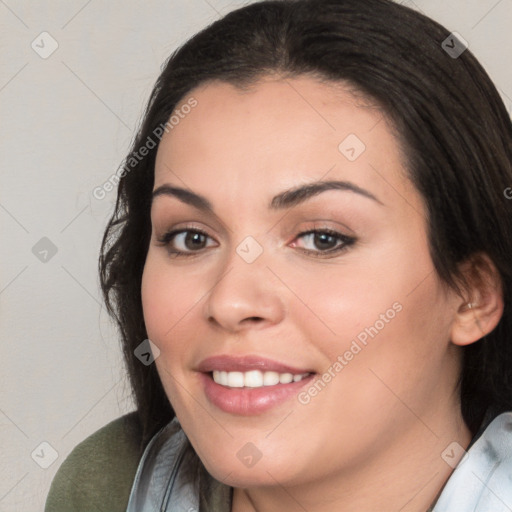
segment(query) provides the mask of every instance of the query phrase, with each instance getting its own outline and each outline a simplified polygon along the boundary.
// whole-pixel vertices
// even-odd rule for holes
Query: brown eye
[[[204,248],[203,247],[206,241],[206,236],[201,233],[188,231],[185,235],[185,236],[182,240],[184,246],[188,249],[192,250]]]
[[[334,253],[339,253],[355,243],[356,239],[328,229],[324,230],[313,230],[301,233],[297,237],[297,239],[303,239],[306,243],[302,245],[309,245],[311,248],[306,248],[295,245],[305,250],[303,252],[312,254],[318,256],[330,255]]]
[[[338,241],[336,236],[323,232],[313,234],[313,241],[315,246],[319,249],[324,250],[328,250],[333,249],[336,245]]]
[[[212,239],[205,233],[196,229],[183,229],[179,230],[173,230],[163,235],[158,241],[161,244],[168,247],[169,252],[176,255],[192,253],[201,251],[208,246],[207,243],[208,239]]]

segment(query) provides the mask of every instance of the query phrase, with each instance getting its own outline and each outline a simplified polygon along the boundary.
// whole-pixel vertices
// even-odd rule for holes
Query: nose
[[[285,315],[284,296],[283,286],[267,266],[266,259],[263,254],[254,262],[248,263],[234,251],[223,266],[214,285],[210,290],[204,303],[204,313],[208,322],[227,331],[233,333],[252,328],[262,328],[277,324],[282,321]]]

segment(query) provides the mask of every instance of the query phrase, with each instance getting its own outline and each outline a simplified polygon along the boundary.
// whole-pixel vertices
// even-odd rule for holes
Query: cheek
[[[372,304],[373,312],[360,315],[363,320],[350,332],[337,344],[338,351],[331,351],[331,360],[341,354],[347,362],[342,372],[343,376],[339,383],[357,405],[352,414],[370,414],[374,411],[387,411],[393,415],[398,413],[396,409],[402,402],[415,409],[422,410],[428,402],[436,385],[441,382],[447,370],[450,319],[442,289],[432,274],[412,293],[404,283],[403,290],[396,289],[387,294],[383,293],[379,296],[379,301]],[[357,308],[354,306],[353,315],[358,315]],[[389,406],[380,408],[384,403]]]
[[[418,272],[407,274],[411,270],[393,270],[394,262],[386,263],[385,258],[377,257],[351,261],[344,265],[326,267],[287,275],[287,283],[299,300],[293,299],[289,304],[295,304],[293,320],[302,326],[319,340],[325,337],[324,347],[335,347],[338,351],[359,334],[364,341],[366,329],[371,329],[374,325],[379,331],[397,316],[397,309],[408,300],[407,295],[416,280]]]
[[[186,321],[188,316],[194,308],[198,307],[202,295],[200,287],[195,284],[193,277],[184,279],[183,272],[178,268],[173,268],[165,262],[165,257],[150,251],[147,257],[142,277],[141,294],[144,318],[148,336],[158,344],[161,350],[166,350],[168,344],[167,340],[181,339],[176,336],[176,332]]]
[[[183,279],[183,273],[177,269],[172,269],[165,260],[165,256],[149,251],[142,276],[141,293],[144,320],[148,337],[160,349],[160,355],[155,361],[156,368],[167,396],[174,408],[179,410],[183,409],[179,383],[183,381],[183,372],[186,365],[186,358],[189,347],[190,326],[188,322],[194,312],[194,307],[199,307],[199,301],[201,296],[199,288],[191,283],[190,279]]]
[[[170,328],[171,324],[164,320],[168,317],[166,313],[172,309],[172,294],[166,293],[166,289],[171,290],[168,286],[170,284],[164,269],[158,268],[162,265],[157,265],[151,255],[148,255],[142,276],[141,295],[144,319],[148,337],[157,343],[161,349],[159,342],[162,338],[163,333]]]

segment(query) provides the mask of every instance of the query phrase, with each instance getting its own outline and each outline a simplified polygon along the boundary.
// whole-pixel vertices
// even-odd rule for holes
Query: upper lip
[[[201,372],[224,371],[237,371],[244,372],[253,370],[268,371],[272,371],[280,373],[290,373],[295,374],[314,373],[313,370],[306,368],[298,368],[263,357],[252,355],[240,356],[222,355],[218,355],[203,359],[196,369]]]

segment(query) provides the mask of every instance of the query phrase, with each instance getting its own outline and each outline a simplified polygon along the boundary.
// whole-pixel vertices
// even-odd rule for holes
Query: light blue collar
[[[480,437],[472,444],[467,452],[460,461],[444,487],[434,507],[432,512],[512,512],[512,412],[507,412],[499,415],[490,423]]]

